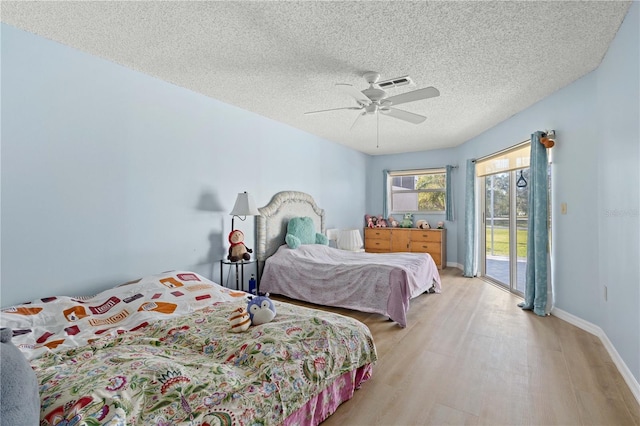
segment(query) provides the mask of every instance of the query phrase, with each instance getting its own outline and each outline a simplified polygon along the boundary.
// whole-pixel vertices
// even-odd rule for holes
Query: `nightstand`
[[[235,288],[237,290],[243,290],[244,280],[244,266],[248,264],[252,264],[257,263],[256,259],[237,261],[238,262],[233,262],[226,259],[220,259],[220,280],[222,285],[224,286],[224,280],[223,275],[224,265],[235,265],[235,279],[236,283]],[[260,268],[256,267],[256,288],[259,289],[259,269]]]

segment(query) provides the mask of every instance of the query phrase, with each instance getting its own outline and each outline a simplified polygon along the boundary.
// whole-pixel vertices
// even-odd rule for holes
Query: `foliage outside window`
[[[390,172],[388,178],[388,198],[390,201],[390,211],[397,213],[405,212],[420,213],[445,213],[446,181],[446,169],[430,169],[428,170],[419,170],[399,172]]]

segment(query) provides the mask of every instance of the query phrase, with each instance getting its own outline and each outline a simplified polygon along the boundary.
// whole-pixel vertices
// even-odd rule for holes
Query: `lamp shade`
[[[341,230],[334,228],[332,229],[327,229],[326,231],[326,235],[329,241],[337,241],[338,236]]]
[[[258,210],[252,197],[245,191],[245,192],[238,194],[235,204],[229,215],[236,216],[256,216],[260,215]]]
[[[337,247],[340,249],[352,251],[360,251],[363,245],[363,241],[359,229],[349,229],[347,230],[341,230],[338,235],[337,242]]]

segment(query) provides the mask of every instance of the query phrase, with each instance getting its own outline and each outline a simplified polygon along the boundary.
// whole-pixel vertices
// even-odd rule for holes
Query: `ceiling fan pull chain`
[[[379,148],[379,113],[380,112],[376,111],[377,130],[377,146],[375,147]]]

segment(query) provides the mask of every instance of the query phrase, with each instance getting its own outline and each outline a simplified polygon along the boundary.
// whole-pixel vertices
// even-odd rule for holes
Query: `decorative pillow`
[[[36,375],[26,358],[18,348],[11,343],[12,333],[12,328],[0,328],[0,369],[1,373],[0,406],[0,424],[15,426],[31,426],[40,424],[40,406],[39,387]]]
[[[309,217],[297,217],[289,220],[287,227],[287,233],[285,237],[285,241],[289,247],[293,249],[297,248],[302,244],[317,244],[328,245],[329,243],[328,238],[323,234],[315,232],[315,226],[312,219]]]

